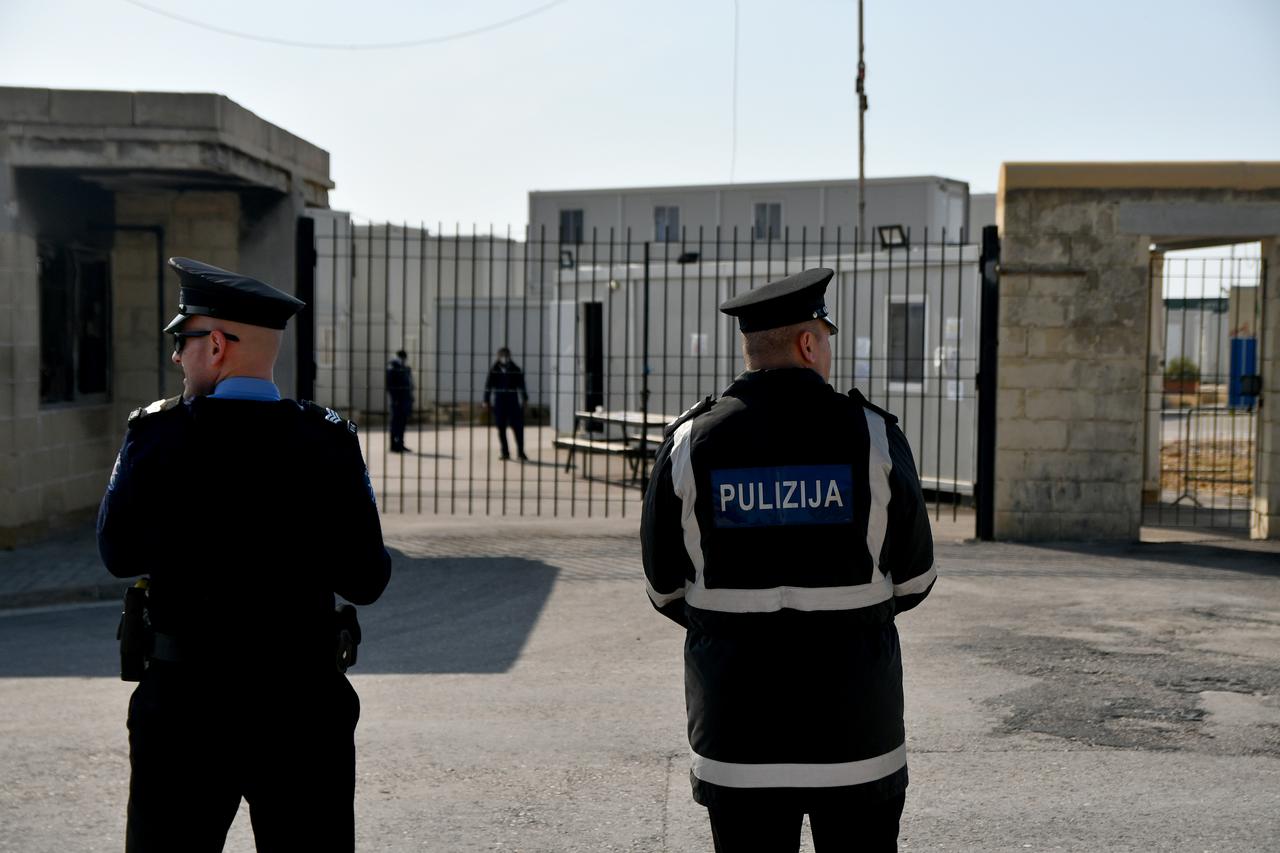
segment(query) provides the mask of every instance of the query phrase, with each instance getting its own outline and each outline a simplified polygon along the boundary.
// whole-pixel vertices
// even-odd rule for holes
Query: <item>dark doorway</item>
[[[587,302],[580,305],[584,336],[583,347],[585,358],[585,383],[585,410],[592,411],[604,405],[604,352],[603,329],[603,302]]]

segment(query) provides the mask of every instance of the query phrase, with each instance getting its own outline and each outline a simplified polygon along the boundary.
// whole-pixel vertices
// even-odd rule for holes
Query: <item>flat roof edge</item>
[[[70,141],[77,141],[88,131],[104,132],[117,139],[133,134],[145,141],[166,142],[165,134],[184,135],[191,140],[216,142],[294,173],[317,184],[330,183],[330,152],[268,121],[224,94],[204,92],[176,92],[0,87],[0,125],[8,125],[15,137],[34,136],[55,140],[64,133]]]
[[[1138,161],[1134,162],[1004,162],[1000,169],[999,192],[1024,189],[1222,189],[1255,190],[1280,189],[1280,161]]]
[[[827,187],[856,187],[858,181],[855,177],[834,179],[815,179],[809,180],[738,183],[667,185],[589,188],[573,188],[530,190],[529,196],[580,194],[610,194],[709,191],[724,191]],[[958,179],[932,175],[868,178],[865,184],[872,185],[943,182],[967,186],[968,182]]]

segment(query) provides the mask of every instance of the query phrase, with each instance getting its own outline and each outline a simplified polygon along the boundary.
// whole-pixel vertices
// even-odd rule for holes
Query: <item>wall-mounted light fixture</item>
[[[891,249],[908,248],[909,242],[903,225],[876,226],[881,248],[886,250]]]

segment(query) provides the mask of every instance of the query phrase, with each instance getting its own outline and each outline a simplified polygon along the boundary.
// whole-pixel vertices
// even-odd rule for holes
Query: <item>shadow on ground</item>
[[[1031,548],[1054,551],[1080,556],[1092,556],[1186,566],[1211,570],[1238,572],[1268,577],[1280,577],[1280,556],[1273,543],[1239,539],[1222,539],[1208,542],[1131,543],[1126,544],[1065,542],[1026,544]]]
[[[542,562],[520,558],[409,558],[393,551],[393,575],[385,595],[375,606],[360,609],[364,639],[357,668],[360,673],[498,673],[508,671],[518,658],[545,605],[557,577],[558,569]]]
[[[500,673],[509,670],[519,657],[550,595],[559,569],[541,562],[519,558],[410,558],[393,551],[393,575],[386,593],[375,605],[359,608],[364,637],[354,674],[395,673]],[[109,602],[87,606],[16,611],[0,615],[0,678],[45,677],[119,677],[119,657],[115,636],[120,606]]]

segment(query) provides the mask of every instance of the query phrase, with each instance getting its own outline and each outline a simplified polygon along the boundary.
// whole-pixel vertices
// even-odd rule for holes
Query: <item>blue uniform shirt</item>
[[[280,391],[274,383],[264,379],[238,376],[233,376],[225,379],[218,383],[210,397],[217,399],[233,399],[263,401],[281,401]]]

